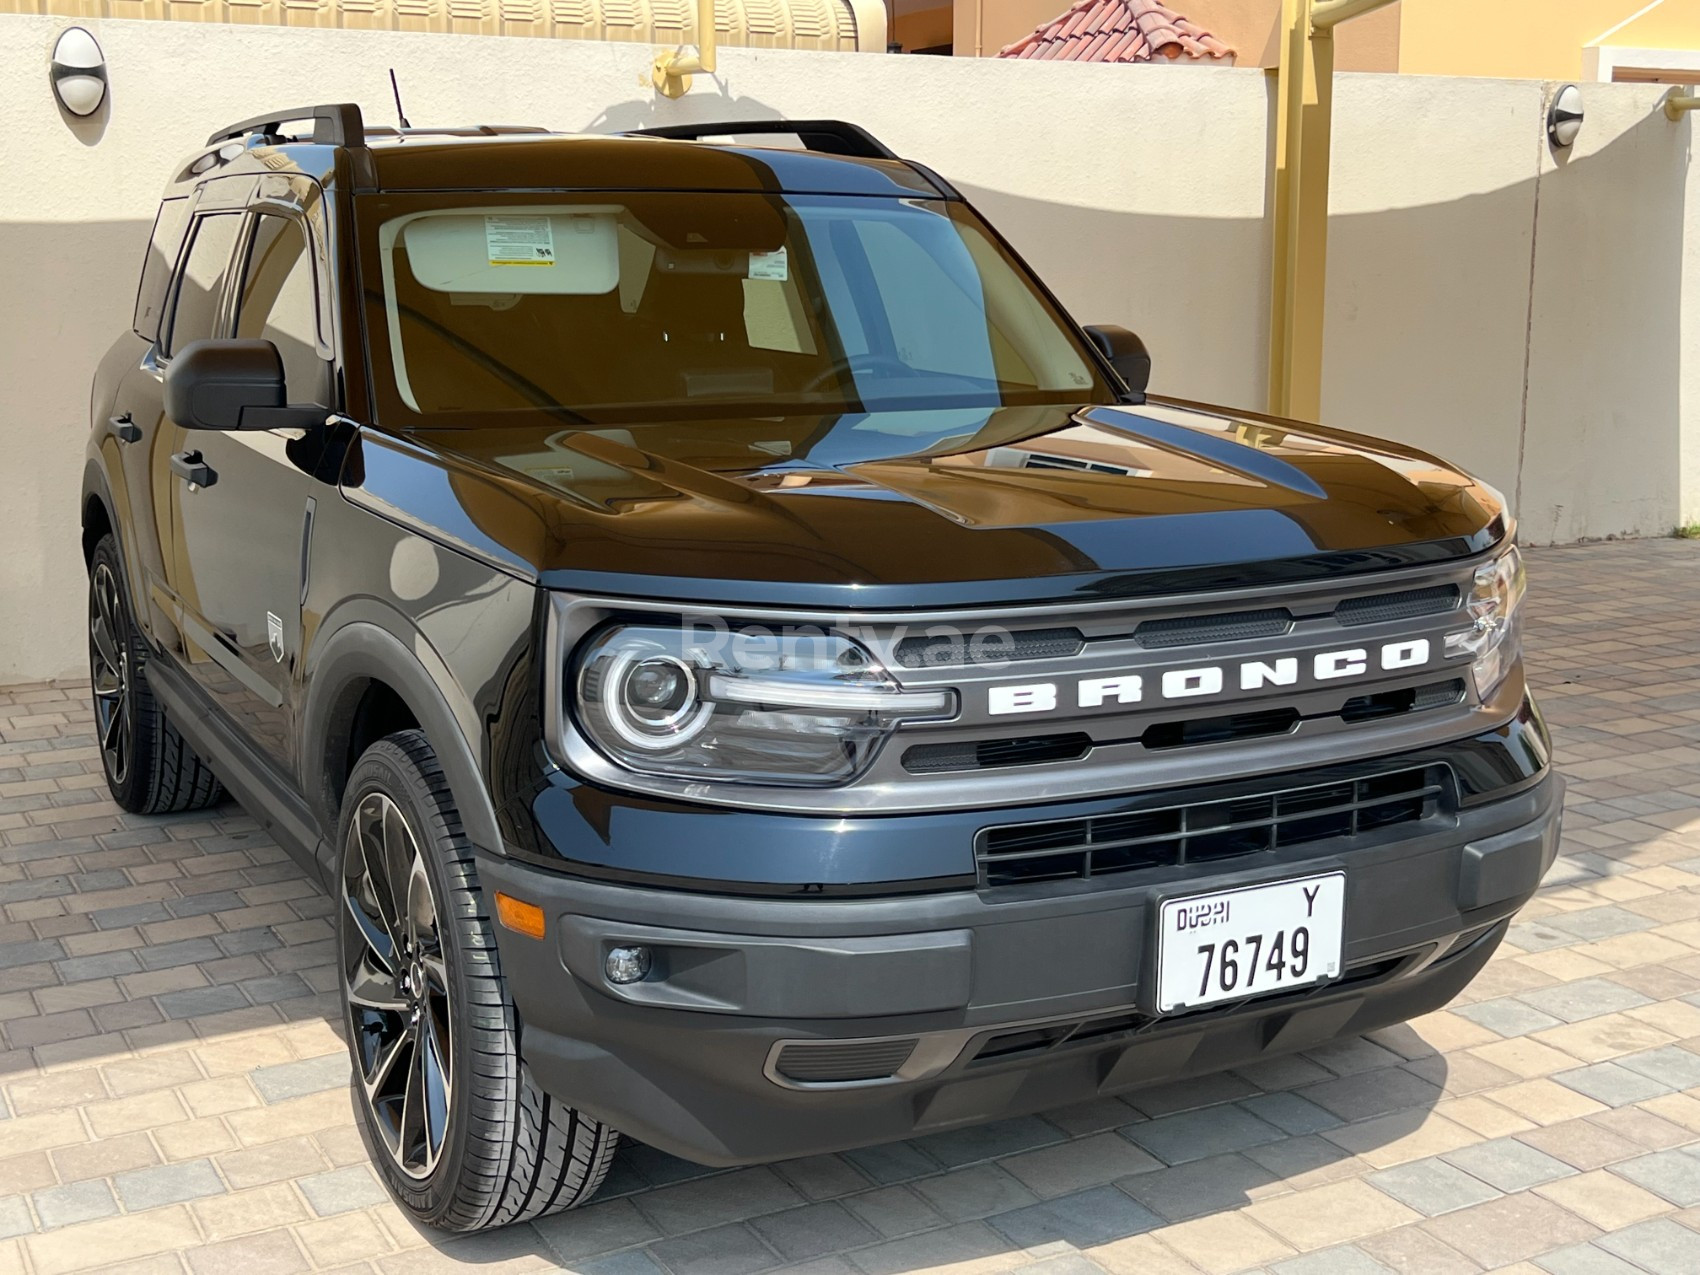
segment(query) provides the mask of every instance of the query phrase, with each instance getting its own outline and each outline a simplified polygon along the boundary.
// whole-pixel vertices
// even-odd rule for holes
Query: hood
[[[893,411],[828,416],[699,420],[599,428],[511,427],[417,433],[404,442],[367,435],[358,489],[395,516],[548,583],[597,591],[736,600],[911,605],[1232,585],[1432,562],[1482,551],[1504,536],[1507,522],[1497,492],[1425,453],[1337,431],[1169,401],[1140,405]]]

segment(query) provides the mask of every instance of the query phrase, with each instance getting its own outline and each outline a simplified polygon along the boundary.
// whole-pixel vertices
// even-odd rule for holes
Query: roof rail
[[[796,135],[806,149],[824,153],[871,159],[898,160],[898,156],[860,126],[842,120],[826,119],[801,120],[764,119],[749,121],[722,121],[662,126],[628,131],[627,136],[696,140],[712,136],[767,134]]]
[[[311,139],[314,144],[348,147],[359,147],[365,144],[365,133],[361,109],[355,104],[343,103],[284,109],[241,121],[214,132],[208,139],[208,146],[227,140],[256,134],[270,138],[281,138],[280,127],[286,123],[311,120],[313,124]]]
[[[368,137],[392,137],[409,138],[417,136],[486,137],[517,135],[544,135],[552,132],[547,127],[532,125],[500,125],[481,124],[458,126],[411,126],[401,129],[387,125],[376,125],[367,127],[364,134]]]

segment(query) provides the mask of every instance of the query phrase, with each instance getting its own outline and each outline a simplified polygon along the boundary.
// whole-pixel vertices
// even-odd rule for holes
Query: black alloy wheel
[[[89,598],[89,653],[96,731],[106,774],[111,785],[122,787],[129,778],[132,756],[131,738],[132,704],[128,625],[114,571],[107,561],[96,561],[91,572]]]
[[[344,787],[338,835],[339,969],[358,1123],[375,1167],[399,1205],[420,1224],[456,1231],[474,1231],[526,1221],[591,1199],[607,1172],[619,1140],[616,1131],[537,1086],[521,1054],[522,1025],[507,986],[489,906],[478,880],[477,861],[436,753],[422,732],[412,728],[376,741],[357,760]],[[536,944],[537,939],[516,935],[511,941]]]
[[[380,791],[364,795],[349,824],[344,857],[344,992],[349,1008],[362,1089],[373,1128],[401,1171],[415,1179],[428,1178],[441,1159],[453,1098],[454,1007],[444,960],[437,902],[417,843],[396,803]]]

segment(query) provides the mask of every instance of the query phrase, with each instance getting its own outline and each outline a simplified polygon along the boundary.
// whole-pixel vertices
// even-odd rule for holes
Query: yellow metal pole
[[[1314,0],[1311,16],[1312,28],[1319,31],[1329,29],[1340,23],[1382,7],[1392,0]]]
[[[1668,119],[1678,121],[1688,112],[1700,109],[1700,96],[1695,96],[1693,88],[1674,88],[1663,98],[1663,109]]]
[[[692,55],[685,55],[682,47],[657,54],[652,65],[652,82],[655,89],[670,98],[677,98],[690,90],[692,73],[713,74],[716,70],[717,37],[714,0],[696,0],[697,52]]]
[[[1283,0],[1273,181],[1273,240],[1268,403],[1270,414],[1313,420],[1320,416],[1322,376],[1334,55],[1333,26],[1387,4],[1392,0]]]
[[[1274,226],[1269,395],[1271,414],[1315,419],[1320,410],[1321,304],[1325,268],[1329,106],[1332,39],[1312,40],[1310,0],[1283,0],[1274,173]],[[1318,53],[1322,50],[1327,66],[1318,67]]]

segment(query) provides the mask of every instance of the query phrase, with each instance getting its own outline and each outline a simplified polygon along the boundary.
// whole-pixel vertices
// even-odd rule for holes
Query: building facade
[[[1336,30],[1337,69],[1415,74],[1543,79],[1689,83],[1700,80],[1700,0],[1399,0],[1388,7],[1345,23]],[[953,0],[950,11],[954,52],[960,56],[994,56],[1057,18],[1068,6],[1065,0]],[[1233,49],[1237,66],[1276,66],[1282,0],[1172,0],[1171,7]],[[897,34],[903,35],[904,16],[900,10]]]

